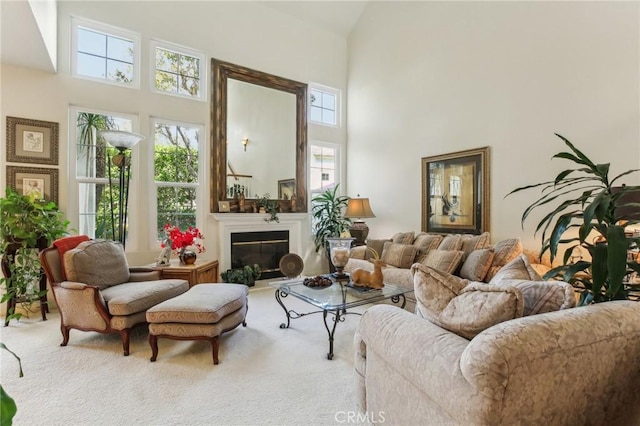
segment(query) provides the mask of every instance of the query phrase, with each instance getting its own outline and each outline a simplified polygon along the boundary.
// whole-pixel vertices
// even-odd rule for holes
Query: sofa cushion
[[[416,298],[418,311],[424,318],[436,318],[444,309],[452,299],[458,295],[469,283],[469,281],[434,268],[429,267],[423,264],[415,263],[411,268],[411,273],[413,277],[414,293]]]
[[[490,232],[485,232],[479,235],[463,234],[462,237],[462,251],[464,251],[465,260],[472,251],[487,248],[490,242]]]
[[[397,233],[392,236],[391,240],[393,243],[402,244],[412,244],[414,237],[415,233],[413,231],[409,232],[405,232],[403,233],[401,232]]]
[[[523,252],[523,248],[520,239],[516,238],[517,239],[509,239],[498,242],[493,247],[495,255],[490,269],[485,278],[486,283],[490,281],[500,269]]]
[[[464,261],[460,273],[460,277],[474,281],[481,281],[483,280],[492,264],[494,253],[492,249],[481,249],[470,252]]]
[[[492,284],[499,284],[505,280],[527,280],[540,281],[541,279],[540,275],[532,268],[527,255],[521,254],[502,267],[500,269],[491,279],[489,283]]]
[[[496,324],[523,316],[524,306],[523,297],[521,293],[516,287],[491,285],[483,283],[473,282],[466,286],[459,295],[453,298],[437,318],[437,325],[466,338],[471,339],[484,330]]]
[[[462,248],[462,235],[458,234],[450,234],[445,236],[438,247],[439,250],[450,250],[457,251]]]
[[[126,283],[109,287],[100,291],[107,305],[107,309],[111,315],[129,315],[144,311],[164,301],[179,295],[187,291],[189,287],[188,281],[180,279],[165,279],[160,280]]]
[[[64,261],[65,273],[68,281],[80,282],[103,289],[115,285],[124,283],[128,281],[130,276],[128,265],[123,246],[117,242],[109,240],[96,239],[80,243],[76,248],[66,251],[64,255]]]
[[[458,250],[458,251],[436,249],[430,251],[421,263],[429,267],[451,274],[456,271],[462,262],[463,252]]]
[[[499,284],[502,286],[512,286],[517,288],[521,291],[524,303],[524,316],[550,312],[574,307],[576,303],[575,292],[574,288],[568,283],[560,281],[542,281],[520,280],[504,280]]]
[[[369,250],[367,250],[365,254],[364,259],[368,259],[374,256],[371,250],[374,250],[377,256],[377,257],[381,258],[384,247],[385,242],[392,241],[389,239],[367,239],[366,246]]]
[[[420,233],[414,238],[413,245],[417,248],[418,252],[416,258],[416,262],[421,262],[430,250],[437,249],[441,242],[443,238],[443,236],[439,234]]]
[[[382,251],[382,259],[385,264],[401,268],[409,268],[414,260],[417,252],[417,248],[409,244],[402,244],[390,242],[386,242]]]
[[[63,281],[67,279],[64,262],[64,254],[68,251],[77,247],[81,243],[90,239],[87,235],[79,235],[75,236],[70,236],[61,238],[53,241],[52,245],[57,248],[61,262],[62,266],[61,273]]]

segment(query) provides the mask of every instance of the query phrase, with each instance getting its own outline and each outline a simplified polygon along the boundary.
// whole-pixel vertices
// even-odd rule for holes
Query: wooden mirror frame
[[[227,194],[227,144],[227,82],[229,78],[291,93],[296,96],[296,144],[295,148],[296,168],[296,207],[294,212],[307,212],[307,84],[291,80],[212,58],[212,93],[211,138],[212,142],[211,159],[212,171],[210,181],[210,212],[219,212],[219,201],[228,201]],[[287,204],[286,212],[291,212],[289,201],[279,200],[281,204]],[[247,197],[247,201],[255,201]]]

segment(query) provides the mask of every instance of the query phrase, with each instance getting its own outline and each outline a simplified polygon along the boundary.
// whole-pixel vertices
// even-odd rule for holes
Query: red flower
[[[198,228],[190,227],[185,231],[181,231],[177,226],[171,226],[170,224],[166,224],[164,228],[167,235],[171,241],[171,246],[172,250],[179,252],[188,247],[192,246],[197,249],[198,253],[202,253],[206,250],[204,246],[201,242],[204,238]],[[161,247],[164,247],[165,243],[161,243]]]

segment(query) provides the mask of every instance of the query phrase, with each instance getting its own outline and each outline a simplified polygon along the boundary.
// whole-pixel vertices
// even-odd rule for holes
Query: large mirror
[[[212,104],[212,153],[211,212],[220,212],[221,201],[230,203],[232,211],[239,211],[238,192],[242,192],[245,199],[245,212],[250,211],[255,199],[269,194],[270,199],[277,199],[282,212],[307,212],[306,160],[307,138],[306,110],[307,84],[294,81],[212,58],[213,99]],[[291,201],[291,194],[295,194],[295,202]]]

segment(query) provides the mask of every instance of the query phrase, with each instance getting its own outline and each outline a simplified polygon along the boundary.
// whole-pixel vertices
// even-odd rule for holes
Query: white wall
[[[611,163],[612,175],[640,166],[640,47],[639,2],[370,2],[349,39],[347,194],[368,196],[377,218],[367,220],[371,237],[387,237],[398,231],[421,229],[421,157],[486,146],[491,146],[491,229],[493,242],[518,235],[529,248],[539,247],[539,237],[532,236],[540,214],[527,221],[523,232],[519,221],[525,207],[539,196],[538,192],[527,192],[503,198],[516,187],[554,178],[568,163],[550,158],[565,147],[553,133],[563,134],[597,163]],[[628,184],[640,184],[639,175],[628,178]]]
[[[2,140],[1,152],[5,153],[6,115],[57,122],[60,126],[60,178],[59,198],[61,209],[68,210],[69,189],[68,178],[69,106],[75,105],[88,108],[138,115],[139,132],[151,136],[150,116],[205,125],[206,144],[210,144],[210,94],[205,103],[152,93],[149,89],[149,43],[152,37],[203,51],[209,56],[306,83],[311,81],[346,90],[346,39],[255,2],[119,2],[107,1],[73,2],[59,1],[58,6],[58,74],[51,74],[3,64],[0,70],[2,123],[0,129]],[[70,78],[70,15],[91,19],[142,33],[142,88],[135,90]],[[127,245],[130,261],[135,264],[151,262],[159,252],[159,247],[151,243],[152,234],[146,215],[146,202],[150,189],[142,178],[131,190],[131,203],[138,204],[129,226],[138,226],[136,242]],[[203,214],[207,251],[202,257],[217,259],[217,227],[212,216]],[[151,148],[148,142],[138,145],[135,161],[138,176],[151,176]],[[318,129],[310,124],[309,138],[344,144],[346,139],[346,129]],[[3,154],[0,163],[0,192],[6,187],[5,159]],[[209,159],[207,146],[204,183],[209,188]],[[208,190],[207,195],[204,211],[208,210]],[[212,91],[209,80],[207,91]]]

